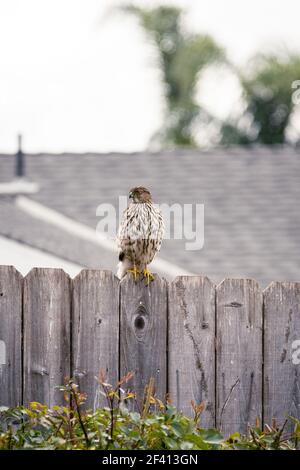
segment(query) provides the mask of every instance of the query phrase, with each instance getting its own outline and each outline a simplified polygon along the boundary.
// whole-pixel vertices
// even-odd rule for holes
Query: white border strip
[[[18,196],[16,199],[16,206],[31,216],[54,226],[58,227],[73,236],[76,236],[84,240],[86,240],[96,244],[109,251],[117,253],[117,249],[116,242],[107,238],[105,234],[95,230],[60,213],[24,196]],[[170,277],[175,277],[179,275],[193,275],[193,273],[189,272],[174,264],[160,258],[150,263],[153,268]],[[117,263],[117,255],[116,257],[116,265]]]

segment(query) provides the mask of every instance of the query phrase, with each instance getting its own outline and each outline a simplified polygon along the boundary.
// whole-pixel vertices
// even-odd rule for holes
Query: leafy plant
[[[264,144],[280,144],[287,141],[286,130],[290,123],[295,106],[292,99],[292,83],[300,78],[300,56],[287,54],[269,55],[259,54],[255,56],[245,72],[241,71],[237,72],[242,86],[246,107],[244,113],[240,116],[236,122],[227,122],[223,124],[221,131],[222,136],[221,143],[226,144],[249,144],[258,142]],[[240,122],[247,122],[247,126],[241,126]]]
[[[255,428],[249,428],[249,435],[245,436],[235,433],[226,438],[216,429],[205,429],[200,426],[201,417],[204,407],[203,403],[197,404],[193,402],[194,418],[183,416],[170,402],[164,403],[156,396],[153,379],[146,388],[140,411],[136,411],[137,402],[135,393],[122,388],[132,377],[132,373],[127,374],[114,387],[106,381],[102,372],[97,379],[108,405],[93,412],[85,409],[86,395],[80,392],[77,384],[72,379],[59,389],[64,393],[64,404],[50,408],[37,402],[31,402],[29,407],[0,408],[0,449],[31,449],[96,450],[119,449],[181,449],[185,450],[194,449],[199,450],[256,449],[269,450],[282,449],[291,450],[297,448],[300,436],[300,422],[294,418],[290,418],[294,424],[294,433],[284,434],[285,424],[279,429],[274,422],[272,427],[266,426],[262,432],[258,422]]]

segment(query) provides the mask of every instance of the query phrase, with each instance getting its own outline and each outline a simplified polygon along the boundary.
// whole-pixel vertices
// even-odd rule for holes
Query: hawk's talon
[[[127,269],[127,272],[131,272],[133,274],[135,282],[136,282],[140,273],[140,272],[136,267],[132,267],[134,268]]]
[[[146,268],[143,270],[143,274],[144,276],[147,280],[146,285],[149,285],[152,280],[153,282],[155,278],[154,276],[148,268]]]

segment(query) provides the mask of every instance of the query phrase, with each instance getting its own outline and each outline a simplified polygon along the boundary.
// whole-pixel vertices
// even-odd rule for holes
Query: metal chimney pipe
[[[16,162],[15,173],[16,177],[21,177],[25,176],[25,164],[24,155],[22,149],[22,136],[20,133],[18,136],[18,150],[16,156]]]

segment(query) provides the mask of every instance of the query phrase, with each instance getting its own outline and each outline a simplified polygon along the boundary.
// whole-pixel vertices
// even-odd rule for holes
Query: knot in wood
[[[145,329],[148,313],[143,305],[140,305],[136,311],[134,318],[133,325],[134,323],[134,329],[135,329],[138,336],[141,334],[143,334],[143,332]]]
[[[145,325],[145,321],[143,317],[143,316],[138,315],[135,319],[134,324],[137,329],[143,329]]]
[[[238,308],[243,306],[243,304],[239,302],[234,301],[232,302],[228,303],[230,304],[226,304],[223,306],[228,307]]]

